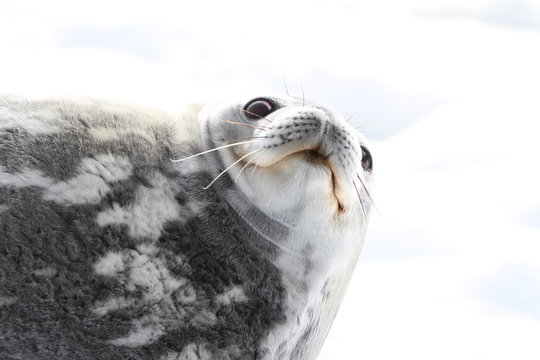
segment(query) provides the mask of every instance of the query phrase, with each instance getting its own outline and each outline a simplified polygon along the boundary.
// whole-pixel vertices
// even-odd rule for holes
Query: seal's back
[[[248,244],[249,227],[240,221],[212,189],[201,191],[212,179],[204,166],[177,167],[169,159],[201,151],[195,117],[174,118],[164,113],[88,100],[74,102],[1,99],[0,107],[0,359],[257,359],[266,357],[261,343],[273,326],[284,321],[284,290],[279,272],[269,259]]]

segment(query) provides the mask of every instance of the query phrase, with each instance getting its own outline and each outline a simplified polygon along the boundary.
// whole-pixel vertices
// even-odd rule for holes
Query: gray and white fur
[[[91,100],[27,100],[6,97],[0,99],[0,358],[6,360],[71,359],[145,359],[168,360],[244,359],[315,359],[340,303],[361,247],[371,206],[369,194],[371,167],[364,138],[335,111],[301,99],[278,95],[251,100],[239,98],[204,107],[191,106],[178,117],[158,111]],[[264,117],[250,117],[248,104],[261,100],[272,107]],[[219,147],[223,148],[197,156],[192,155]]]

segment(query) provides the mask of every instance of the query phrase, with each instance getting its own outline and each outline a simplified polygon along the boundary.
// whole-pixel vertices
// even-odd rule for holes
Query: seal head
[[[263,96],[263,97],[229,100],[203,109],[199,115],[202,140],[207,150],[222,147],[219,151],[206,153],[215,180],[212,186],[216,186],[224,200],[261,236],[253,242],[262,249],[267,249],[267,254],[282,273],[283,281],[287,286],[287,322],[277,326],[267,340],[266,345],[271,358],[311,358],[316,356],[332,321],[360,251],[371,206],[369,191],[372,175],[372,159],[364,137],[344,120],[339,113],[315,103],[287,96]]]

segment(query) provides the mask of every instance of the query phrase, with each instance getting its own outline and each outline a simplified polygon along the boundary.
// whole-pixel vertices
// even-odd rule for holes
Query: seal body
[[[284,95],[251,99],[235,99],[202,108],[191,107],[178,117],[157,111],[90,100],[69,101],[61,100],[33,101],[8,98],[0,99],[0,359],[315,359],[332,320],[361,247],[370,206],[368,195],[371,172],[365,140],[334,111]]]

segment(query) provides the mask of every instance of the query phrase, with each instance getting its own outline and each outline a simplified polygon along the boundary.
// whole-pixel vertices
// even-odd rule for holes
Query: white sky
[[[307,97],[341,110],[371,138],[377,179],[375,199],[379,212],[374,214],[362,258],[320,359],[519,359],[540,359],[540,113],[540,3],[529,0],[418,0],[257,2],[253,1],[108,1],[78,2],[63,0],[4,0],[0,2],[0,93],[27,95],[79,95],[116,99],[174,110],[187,101],[207,101],[239,92],[284,91],[283,73],[292,93],[300,95],[303,87]]]

